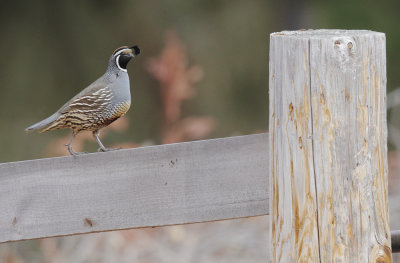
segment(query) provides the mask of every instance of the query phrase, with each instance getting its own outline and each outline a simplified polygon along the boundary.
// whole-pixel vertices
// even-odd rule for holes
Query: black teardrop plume
[[[135,55],[139,55],[140,54],[140,50],[138,46],[136,44],[135,46],[131,46],[133,47],[129,48],[133,50]]]

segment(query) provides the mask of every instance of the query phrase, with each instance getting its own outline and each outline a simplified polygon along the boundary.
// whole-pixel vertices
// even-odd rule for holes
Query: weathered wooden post
[[[270,121],[271,227],[271,262],[353,262],[392,262],[391,254],[387,196],[387,155],[385,34],[367,31],[323,30],[307,30],[271,34],[270,53]]]

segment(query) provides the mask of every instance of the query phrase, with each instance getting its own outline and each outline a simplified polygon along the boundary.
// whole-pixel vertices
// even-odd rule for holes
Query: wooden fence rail
[[[147,147],[103,153],[8,163],[0,164],[0,242],[12,241],[45,237],[143,227],[191,223],[261,215],[268,214],[268,138],[266,134],[254,135]]]

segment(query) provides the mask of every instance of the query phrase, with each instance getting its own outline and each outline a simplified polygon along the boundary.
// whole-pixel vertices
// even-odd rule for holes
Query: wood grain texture
[[[277,182],[271,186],[271,212],[273,217],[272,230],[277,231],[286,225],[293,225],[293,236],[282,238],[282,232],[272,233],[275,238],[271,256],[276,256],[271,262],[392,262],[391,257],[387,194],[387,136],[386,113],[386,69],[385,34],[368,31],[320,30],[305,31],[276,33],[271,36],[271,45],[280,56],[271,56],[271,101],[271,157],[273,161],[271,179]],[[306,225],[317,227],[318,238],[311,239]],[[309,249],[314,257],[305,259],[303,249]],[[284,259],[282,248],[292,254]],[[281,67],[282,61],[288,61],[289,66]],[[308,191],[304,183],[316,191]],[[282,89],[284,95],[277,95]],[[296,165],[299,160],[305,164]],[[276,208],[277,204],[284,209]],[[278,127],[278,119],[282,125]],[[314,251],[318,248],[318,256]]]
[[[317,205],[315,187],[312,148],[312,124],[310,98],[309,39],[279,33],[271,35],[270,50],[270,85],[269,89],[270,101],[270,155],[271,159],[270,168],[270,184],[271,200],[270,204],[271,226],[271,242],[270,252],[271,262],[319,262],[318,240]]]
[[[387,134],[386,111],[386,67],[385,34],[367,31],[349,31],[310,39],[311,61],[311,84],[314,131],[314,143],[315,165],[318,195],[318,207],[320,222],[320,228],[325,230],[320,234],[321,256],[325,262],[391,262],[390,233],[388,215],[387,182]]]
[[[64,235],[132,228],[190,223],[263,215],[268,214],[268,138],[266,134],[260,134],[219,139],[147,147],[103,153],[0,164],[0,242]]]

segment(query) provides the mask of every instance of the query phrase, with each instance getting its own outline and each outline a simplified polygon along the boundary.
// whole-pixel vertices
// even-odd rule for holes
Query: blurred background
[[[388,91],[390,210],[392,229],[400,229],[400,203],[394,193],[399,192],[400,130],[400,92],[396,89],[400,87],[400,29],[400,0],[365,1],[345,0],[330,1],[304,0],[244,0],[163,1],[159,0],[137,1],[43,1],[1,1],[0,16],[0,120],[0,162],[5,162],[68,155],[63,144],[69,142],[70,131],[59,131],[42,134],[25,134],[24,128],[52,114],[69,99],[104,73],[109,56],[118,46],[138,44],[143,53],[128,65],[131,82],[132,106],[127,115],[102,132],[103,143],[109,147],[132,147],[175,142],[265,132],[268,126],[268,50],[269,34],[276,31],[309,28],[369,29],[387,33],[387,61]],[[114,232],[0,244],[0,263],[47,262],[183,262],[267,262],[268,216],[220,222]],[[95,151],[98,147],[89,134],[80,134],[73,145],[75,150]]]

